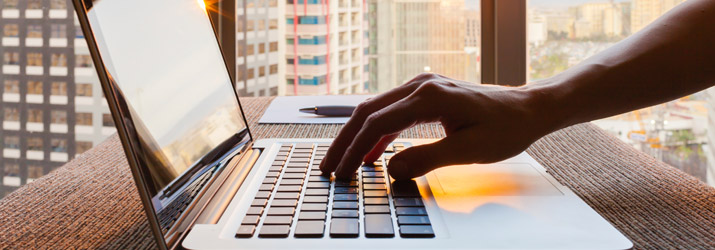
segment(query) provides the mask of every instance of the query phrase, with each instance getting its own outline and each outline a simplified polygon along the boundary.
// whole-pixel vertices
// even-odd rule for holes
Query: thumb
[[[468,163],[468,159],[465,154],[467,146],[464,140],[455,135],[450,136],[433,143],[410,147],[395,155],[391,159],[388,164],[388,172],[395,180],[404,180],[409,179],[423,175],[433,170],[444,166]]]

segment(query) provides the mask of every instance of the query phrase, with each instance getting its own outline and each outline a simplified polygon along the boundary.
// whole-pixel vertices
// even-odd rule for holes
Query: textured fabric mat
[[[680,171],[654,159],[621,142],[591,124],[581,124],[558,131],[541,139],[529,148],[528,152],[548,169],[558,181],[571,189],[635,243],[636,249],[715,249],[715,189]],[[118,138],[115,134],[99,145],[58,169],[0,200],[0,249],[52,248],[133,249],[154,248],[155,245]],[[258,125],[257,122],[272,98],[242,98],[254,136],[259,138],[278,137],[335,137],[341,125]],[[413,128],[400,135],[405,138],[439,138],[445,134],[439,125],[429,124]]]

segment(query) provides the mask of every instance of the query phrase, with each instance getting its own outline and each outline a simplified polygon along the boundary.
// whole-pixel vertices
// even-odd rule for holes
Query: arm
[[[320,166],[322,171],[327,173],[335,171],[337,177],[344,178],[353,173],[362,161],[369,162],[376,160],[385,148],[403,130],[420,123],[437,121],[442,123],[448,136],[434,143],[409,148],[393,157],[387,169],[394,178],[405,179],[422,175],[438,167],[459,164],[496,162],[518,154],[539,138],[556,130],[575,124],[609,116],[667,101],[704,89],[715,84],[715,0],[690,0],[677,7],[644,29],[603,52],[556,76],[520,87],[508,87],[470,84],[434,74],[423,74],[405,84],[361,104],[336,138]]]

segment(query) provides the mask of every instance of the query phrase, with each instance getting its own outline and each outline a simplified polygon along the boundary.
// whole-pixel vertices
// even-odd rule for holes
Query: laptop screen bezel
[[[137,138],[137,133],[132,124],[132,118],[128,111],[128,107],[119,88],[113,80],[104,64],[88,18],[88,13],[93,5],[92,0],[72,0],[82,30],[102,88],[124,150],[147,217],[157,243],[160,249],[168,249],[169,244],[174,246],[173,242],[168,242],[161,230],[157,216],[157,212],[152,201],[153,197],[147,185],[147,173],[143,173],[144,166],[138,155],[142,153]],[[237,131],[237,136],[232,137],[220,145],[220,149],[213,150],[202,158],[212,157],[212,160],[202,160],[203,164],[198,164],[191,167],[192,171],[188,171],[179,176],[175,180],[189,177],[198,171],[212,166],[227,156],[238,151],[237,158],[247,149],[250,148],[254,140],[239,97],[235,88],[235,77],[230,74],[229,65],[225,59],[224,51],[219,49],[221,58],[231,82],[231,87],[241,113],[241,117],[246,127],[241,131]],[[220,39],[215,31],[214,37],[218,46]],[[206,16],[215,27],[214,20]]]

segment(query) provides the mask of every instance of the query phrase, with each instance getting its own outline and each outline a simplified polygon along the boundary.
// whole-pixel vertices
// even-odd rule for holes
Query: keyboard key
[[[260,234],[259,232],[259,237],[264,238],[285,238],[289,235],[290,226],[286,225],[266,225],[261,228]]]
[[[301,211],[323,211],[323,212],[327,211],[327,204],[323,203],[303,203],[301,207]]]
[[[272,166],[269,168],[269,172],[281,172],[282,168],[282,166]]]
[[[365,233],[366,237],[373,238],[377,238],[394,237],[394,232],[392,223],[392,219],[390,214],[367,214],[364,219],[365,227]]]
[[[363,175],[363,177],[384,177],[384,173],[382,172],[364,172]]]
[[[330,187],[330,183],[328,182],[309,182],[307,185],[308,188],[326,189],[329,189]]]
[[[253,215],[249,215],[244,217],[241,224],[246,225],[257,225],[260,219],[260,216]]]
[[[314,161],[322,161],[323,158],[324,160],[325,154],[319,155],[316,154],[315,158],[314,156]]]
[[[358,202],[356,201],[337,201],[333,203],[333,209],[358,209]]]
[[[275,184],[277,180],[277,177],[268,177],[264,178],[264,179],[262,183],[265,184]]]
[[[303,200],[304,203],[327,203],[328,201],[328,197],[326,196],[305,196]]]
[[[307,168],[308,166],[308,164],[306,163],[299,163],[291,162],[286,165],[287,168]]]
[[[368,190],[386,190],[386,185],[384,184],[363,184],[363,189]]]
[[[382,214],[387,213],[385,214],[390,214],[390,207],[387,205],[368,205],[364,206],[364,213],[367,214]]]
[[[396,209],[396,213],[398,216],[405,215],[427,215],[426,209],[423,207],[397,207]]]
[[[277,189],[277,192],[299,192],[302,190],[302,186],[298,185],[279,185]]]
[[[279,192],[281,193],[276,193],[274,200],[277,199],[298,199],[300,195],[300,193],[296,192]]]
[[[290,150],[285,150],[287,151],[279,151],[277,154],[277,156],[287,156],[289,152],[288,151]]]
[[[315,170],[311,170],[310,173],[311,176],[324,176],[324,175],[321,170],[319,170],[313,169]]]
[[[385,190],[365,190],[364,193],[364,197],[387,197],[387,191]]]
[[[363,183],[370,184],[383,184],[385,183],[385,179],[383,178],[363,178]]]
[[[283,175],[283,179],[304,179],[305,175],[305,173],[286,173]]]
[[[320,220],[299,220],[296,227],[294,236],[300,238],[318,238],[323,236],[324,229],[325,225],[324,221]]]
[[[358,210],[332,210],[331,218],[358,218]]]
[[[336,187],[335,190],[335,194],[356,194],[358,193],[358,189],[357,188],[341,187]]]
[[[285,161],[287,160],[287,156],[276,156],[274,159],[274,161]]]
[[[396,181],[392,182],[392,187],[393,197],[421,197],[417,186],[415,181],[413,180],[407,180],[405,181]]]
[[[358,237],[359,227],[359,223],[358,219],[338,218],[331,220],[330,236],[334,238],[353,238]]]
[[[248,215],[255,215],[260,216],[263,214],[264,208],[265,207],[259,206],[250,206],[246,213]]]
[[[338,201],[357,201],[358,199],[358,195],[356,194],[335,194],[333,198],[333,200]]]
[[[365,198],[364,200],[364,204],[367,205],[388,205],[389,203],[387,198]]]
[[[298,202],[297,199],[274,199],[270,206],[273,207],[296,207]]]
[[[312,175],[307,179],[311,182],[330,182],[330,177],[322,176],[316,176]]]
[[[309,163],[310,159],[308,158],[291,158],[290,162],[295,163],[305,163],[307,165]]]
[[[383,167],[376,166],[372,166],[366,165],[362,167],[362,171],[365,172],[381,172],[383,171]],[[364,174],[363,176],[365,176]]]
[[[311,157],[311,153],[298,153],[294,152],[291,157],[291,159],[298,158],[309,158]]]
[[[277,161],[275,160],[272,162],[272,166],[283,166],[285,163],[285,161]],[[285,153],[286,155],[288,154],[286,153]]]
[[[295,210],[295,208],[291,207],[270,207],[268,210],[267,215],[272,216],[282,216],[280,215],[287,216],[291,216],[294,214]]]
[[[307,168],[286,168],[286,173],[300,173],[305,174],[307,172]]]
[[[429,225],[430,223],[428,216],[398,216],[398,224],[401,225]]]
[[[290,150],[292,147],[292,145],[290,144],[286,145],[282,145],[280,149],[280,151],[290,151]]]
[[[256,226],[254,225],[241,225],[238,229],[236,233],[236,237],[241,238],[248,238],[252,237],[253,233],[255,232]]]
[[[326,213],[324,212],[318,212],[300,211],[298,219],[301,220],[325,220],[326,216]]]
[[[400,236],[404,238],[431,238],[435,236],[431,226],[419,225],[401,225],[399,228]]]
[[[279,183],[279,185],[302,185],[304,181],[302,180],[304,179],[282,179]]]
[[[291,225],[293,217],[291,216],[266,216],[265,221],[264,219],[263,225]]]
[[[267,203],[267,199],[254,199],[251,204],[251,206],[265,207]]]
[[[356,181],[338,180],[336,180],[335,185],[337,187],[358,187],[358,182]]]
[[[327,154],[327,151],[325,150],[318,150],[313,153],[317,156],[315,157],[319,156],[323,156]]]
[[[307,189],[306,191],[306,195],[313,195],[324,196],[328,196],[329,194],[329,189]]]
[[[421,198],[395,198],[394,201],[394,206],[399,207],[422,207],[425,205],[424,204]]]
[[[266,172],[266,177],[276,177],[276,178],[281,174],[278,172],[268,172],[267,174]]]
[[[274,186],[273,184],[261,184],[259,188],[259,191],[272,191]]]
[[[314,144],[312,143],[296,143],[295,146],[294,146],[296,150],[299,149],[312,149]]]

